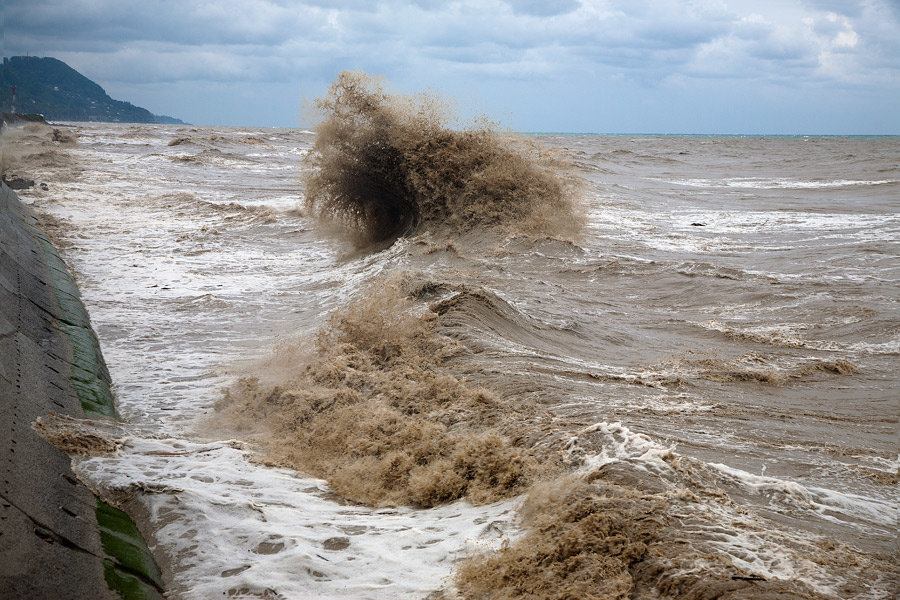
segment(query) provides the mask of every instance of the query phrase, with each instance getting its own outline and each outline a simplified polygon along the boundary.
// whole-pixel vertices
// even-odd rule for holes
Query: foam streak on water
[[[153,548],[168,560],[175,592],[188,599],[243,593],[279,597],[421,597],[446,585],[459,558],[521,535],[516,516],[519,499],[477,507],[462,501],[431,510],[362,508],[339,501],[322,481],[259,463],[251,445],[209,428],[207,419],[226,385],[258,368],[263,358],[322,327],[329,313],[376,280],[400,271],[440,292],[433,302],[456,298],[440,316],[439,329],[468,350],[458,366],[464,378],[508,398],[551,411],[565,455],[582,474],[622,465],[673,493],[685,486],[707,499],[681,516],[699,548],[727,556],[735,568],[766,578],[802,580],[821,592],[849,598],[888,598],[892,582],[864,575],[868,559],[820,564],[805,558],[837,544],[856,557],[883,556],[895,541],[898,390],[896,362],[900,337],[900,218],[897,138],[842,139],[541,136],[544,143],[565,149],[587,181],[587,228],[575,243],[555,239],[448,237],[426,231],[377,252],[355,253],[301,213],[300,160],[315,138],[305,131],[78,124],[78,147],[68,151],[75,161],[40,166],[51,188],[22,194],[47,220],[78,280],[112,374],[130,436],[118,454],[77,459],[78,473],[111,498],[135,496],[146,509]]]

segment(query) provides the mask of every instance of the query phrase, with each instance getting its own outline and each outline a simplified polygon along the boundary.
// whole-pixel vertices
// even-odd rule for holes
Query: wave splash
[[[257,378],[242,379],[227,392],[217,407],[233,423],[248,430],[261,423],[272,432],[264,440],[271,463],[298,469],[328,480],[335,492],[348,499],[372,505],[410,504],[427,507],[465,497],[475,503],[487,503],[521,494],[552,461],[538,461],[534,452],[526,452],[522,433],[538,414],[522,405],[513,410],[506,401],[486,389],[470,385],[453,375],[444,363],[461,349],[458,343],[435,332],[435,313],[417,310],[396,281],[374,287],[332,317],[315,339],[313,356],[293,379],[279,385],[265,385]]]
[[[317,107],[328,116],[318,127],[315,144],[306,160],[311,167],[305,177],[307,208],[315,215],[341,223],[357,233],[360,244],[390,239],[425,226],[447,227],[457,232],[480,226],[507,228],[526,233],[565,234],[579,230],[581,222],[577,199],[578,184],[559,156],[537,146],[502,135],[492,125],[482,123],[461,131],[447,128],[447,111],[435,99],[424,96],[417,99],[386,93],[378,81],[361,72],[344,72],[339,75],[324,98],[317,100]]]

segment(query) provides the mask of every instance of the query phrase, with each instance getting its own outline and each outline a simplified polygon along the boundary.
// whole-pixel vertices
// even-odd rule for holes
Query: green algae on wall
[[[68,336],[72,351],[72,359],[70,377],[72,387],[80,401],[83,410],[86,416],[102,416],[118,418],[111,388],[111,378],[101,352],[99,342],[91,326],[88,314],[82,302],[75,282],[55,248],[42,231],[36,225],[28,225],[29,232],[41,246],[51,279],[50,283],[59,306],[61,315],[57,321],[58,327]]]
[[[96,512],[101,542],[104,552],[116,560],[108,559],[104,561],[105,578],[108,586],[121,595],[124,600],[160,600],[163,589],[161,574],[137,527],[126,513],[109,505],[98,498]]]

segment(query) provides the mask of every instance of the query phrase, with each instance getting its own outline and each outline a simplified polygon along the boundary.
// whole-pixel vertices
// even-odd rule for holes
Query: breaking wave
[[[515,406],[488,390],[464,382],[447,368],[446,360],[463,350],[458,343],[435,332],[436,313],[416,308],[397,281],[375,287],[332,316],[316,338],[309,359],[294,364],[294,377],[279,385],[265,385],[257,378],[243,379],[227,391],[218,408],[234,423],[248,431],[261,422],[272,432],[263,437],[270,461],[327,479],[334,490],[346,498],[372,505],[410,504],[427,507],[464,497],[475,503],[486,503],[520,494],[556,461],[546,454],[540,462],[534,451],[526,452],[528,432],[535,429],[542,413],[526,406]]]
[[[76,175],[77,165],[67,150],[77,146],[77,138],[75,134],[66,130],[39,123],[30,122],[23,125],[4,126],[0,140],[0,172],[5,180],[18,178],[31,179],[45,178],[57,181],[69,181]],[[52,170],[53,177],[47,177]]]
[[[317,104],[328,116],[318,127],[315,145],[306,159],[311,167],[305,177],[307,207],[316,215],[339,222],[356,232],[361,243],[381,241],[428,226],[446,227],[459,231],[481,226],[513,229],[529,233],[556,234],[574,232],[580,227],[575,178],[563,175],[561,158],[536,145],[502,136],[493,126],[481,125],[458,131],[446,127],[447,116],[437,101],[424,97],[418,100],[386,93],[376,80],[360,72],[343,72]]]
[[[696,600],[707,598],[790,600],[825,598],[804,583],[767,578],[735,566],[724,553],[703,552],[701,540],[695,539],[688,546],[684,526],[699,530],[711,525],[701,514],[706,505],[689,490],[679,489],[649,493],[606,481],[606,473],[600,470],[586,477],[553,482],[536,487],[525,503],[521,513],[528,532],[523,538],[492,555],[470,560],[459,569],[456,583],[467,598],[587,598],[601,600],[660,597]]]

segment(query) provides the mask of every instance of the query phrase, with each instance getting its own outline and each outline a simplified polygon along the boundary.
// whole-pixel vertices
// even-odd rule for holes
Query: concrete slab
[[[108,375],[97,340],[74,284],[56,250],[36,227],[36,218],[4,184],[0,196],[0,598],[98,600],[118,598],[160,600],[162,589],[159,573],[133,522],[124,513],[100,501],[72,474],[69,457],[45,441],[31,427],[32,421],[53,411],[75,417],[115,415]]]

